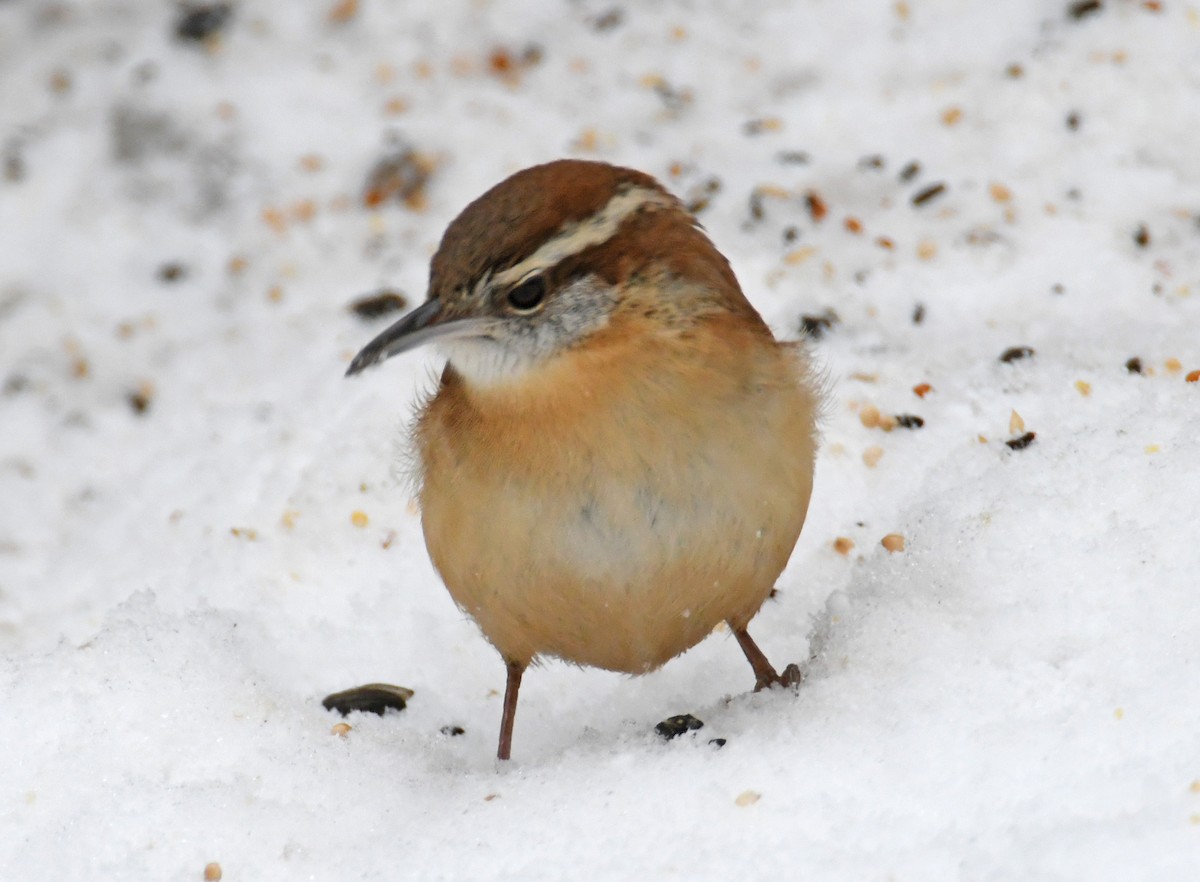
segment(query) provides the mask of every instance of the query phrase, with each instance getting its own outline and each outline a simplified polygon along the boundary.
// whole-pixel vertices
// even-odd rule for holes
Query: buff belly
[[[482,468],[469,457],[427,455],[421,502],[427,548],[453,599],[476,620],[482,631],[508,661],[527,662],[539,654],[631,674],[650,671],[699,642],[724,620],[743,627],[763,603],[788,560],[803,524],[811,489],[811,457],[806,464],[804,451],[761,435],[738,444],[644,453],[636,470],[607,468],[599,448],[565,448],[560,462],[545,457],[538,468],[511,468],[511,462],[496,460]]]

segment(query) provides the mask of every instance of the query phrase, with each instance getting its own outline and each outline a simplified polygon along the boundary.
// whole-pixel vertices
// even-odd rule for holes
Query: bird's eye
[[[535,276],[512,289],[507,296],[508,302],[515,311],[522,312],[528,312],[537,308],[545,298],[546,290],[546,281],[540,276]]]

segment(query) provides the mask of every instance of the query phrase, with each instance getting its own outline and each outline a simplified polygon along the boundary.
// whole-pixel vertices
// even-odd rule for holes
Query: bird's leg
[[[755,692],[774,685],[791,686],[801,683],[802,675],[797,665],[789,663],[782,676],[778,674],[765,655],[750,636],[745,628],[736,627],[730,622],[730,627],[753,670],[756,677]]]
[[[525,665],[521,663],[510,661],[506,663],[507,669],[507,679],[504,700],[497,757],[501,760],[509,760],[511,751],[513,726],[517,703],[519,689]]]

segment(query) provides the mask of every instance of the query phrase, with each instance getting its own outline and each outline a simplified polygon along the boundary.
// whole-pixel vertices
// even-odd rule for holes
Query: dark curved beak
[[[352,360],[345,375],[352,376],[393,356],[435,340],[468,337],[489,337],[496,327],[498,319],[480,315],[457,315],[445,309],[441,300],[430,299],[394,323],[367,344]]]
[[[416,347],[445,333],[452,326],[438,322],[442,314],[441,302],[437,300],[428,300],[394,323],[368,343],[353,359],[344,375],[352,376],[395,355]]]

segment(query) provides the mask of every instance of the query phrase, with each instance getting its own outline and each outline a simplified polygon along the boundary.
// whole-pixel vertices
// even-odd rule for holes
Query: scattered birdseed
[[[1027,448],[1036,438],[1036,432],[1030,431],[1016,438],[1010,439],[1005,442],[1008,447],[1013,450],[1019,450]]]
[[[1133,234],[1134,243],[1141,248],[1145,248],[1149,246],[1150,242],[1150,235],[1148,229],[1145,224],[1139,224]]]
[[[686,210],[692,214],[698,214],[708,207],[713,196],[720,192],[723,186],[721,179],[715,176],[711,176],[694,185],[690,190],[685,202]]]
[[[23,180],[27,174],[25,162],[20,152],[20,145],[11,142],[4,150],[3,163],[3,176],[4,180],[15,183]]]
[[[709,740],[708,744],[718,749],[724,747],[728,740],[724,738],[714,738]]]
[[[999,360],[1004,363],[1011,363],[1018,360],[1031,357],[1035,355],[1035,350],[1028,346],[1015,346],[1007,349],[1000,355]]]
[[[172,283],[186,278],[188,271],[185,265],[177,261],[174,261],[163,264],[158,271],[158,276],[159,280],[165,283]]]
[[[906,164],[901,170],[898,175],[898,180],[902,183],[906,183],[910,182],[918,176],[921,170],[920,163],[914,160]]]
[[[783,123],[781,119],[777,117],[766,117],[764,118],[752,119],[743,124],[743,131],[746,135],[755,136],[767,132],[775,132],[780,131],[783,127]]]
[[[806,206],[814,222],[820,222],[825,218],[828,213],[828,209],[827,205],[820,195],[814,191],[809,190],[804,197]]]
[[[933,391],[933,387],[927,383],[920,383],[913,387],[913,391],[918,397],[923,398],[930,392]]]
[[[761,798],[761,794],[750,790],[746,790],[737,796],[735,800],[735,804],[740,807],[745,807],[757,803]]]
[[[605,32],[616,28],[623,22],[624,16],[624,11],[618,7],[614,7],[599,15],[592,19],[591,24],[594,30],[598,32]]]
[[[914,206],[920,206],[935,199],[946,191],[946,185],[942,182],[937,182],[922,189],[912,196],[911,201]]]
[[[456,725],[447,725],[440,728],[441,734],[452,737],[460,736],[465,734],[465,730],[462,726]]]
[[[540,64],[544,56],[544,50],[537,43],[530,43],[519,51],[503,46],[496,46],[487,55],[486,68],[489,73],[510,83],[518,82],[518,76],[523,70]]]
[[[352,726],[349,724],[344,722],[340,722],[331,727],[331,733],[345,739],[352,730]]]
[[[361,318],[368,320],[376,319],[388,314],[404,310],[408,305],[407,299],[401,292],[390,289],[382,289],[374,293],[363,296],[353,301],[348,308]]]
[[[29,378],[21,374],[12,374],[5,379],[2,389],[3,395],[14,395],[22,392],[29,388],[30,384]]]
[[[800,328],[808,338],[815,340],[821,339],[827,331],[831,330],[835,325],[840,323],[840,318],[834,310],[827,309],[818,314],[805,314],[800,317]]]
[[[1082,380],[1077,380],[1074,385],[1077,390],[1082,396],[1086,397],[1090,396],[1092,390],[1090,384]]]
[[[906,545],[904,537],[900,534],[895,533],[891,533],[884,536],[881,541],[881,545],[890,553],[897,553],[905,550]]]
[[[362,528],[367,526],[369,522],[369,518],[365,512],[358,510],[351,513],[351,523],[356,527]]]
[[[426,203],[425,189],[433,170],[433,162],[408,146],[401,146],[392,153],[380,159],[369,173],[364,190],[363,203],[367,208],[377,208],[387,201],[394,200],[399,201],[412,210],[420,210]]]
[[[873,405],[867,403],[860,412],[860,420],[865,428],[878,428],[890,433],[898,424],[898,418],[883,414]]]
[[[923,323],[926,313],[925,304],[917,303],[914,308],[912,313],[911,320],[913,324],[918,325]]]
[[[1019,413],[1014,408],[1011,412],[1009,424],[1009,432],[1014,436],[1025,432],[1025,422]]]
[[[879,427],[881,423],[882,415],[878,408],[871,404],[864,405],[859,413],[860,421],[865,428],[875,428]]]
[[[1067,11],[1069,17],[1076,20],[1081,19],[1091,14],[1097,13],[1102,10],[1103,6],[1102,0],[1078,0],[1070,4]]]
[[[670,740],[688,732],[700,729],[704,726],[703,722],[690,714],[683,714],[670,717],[657,724],[655,728],[656,733],[666,740]]]
[[[801,165],[809,163],[811,159],[810,155],[806,152],[801,150],[785,150],[776,154],[776,160],[782,164]]]
[[[152,402],[154,395],[154,385],[147,380],[138,385],[138,388],[127,393],[126,399],[134,413],[140,416],[145,414],[148,410]]]
[[[847,537],[837,537],[832,544],[835,551],[840,555],[847,556],[852,551],[855,546],[853,540]]]
[[[878,446],[871,446],[865,450],[862,457],[864,462],[868,467],[873,468],[878,464],[884,453],[883,448]]]
[[[322,700],[322,706],[327,710],[335,710],[344,716],[353,711],[371,712],[382,716],[388,708],[403,711],[408,701],[413,697],[414,691],[404,687],[381,683],[372,683],[328,695]]]
[[[1135,356],[1128,359],[1125,363],[1126,370],[1130,373],[1137,374],[1141,374],[1143,370],[1141,359]]]
[[[329,11],[327,15],[327,20],[332,24],[343,24],[351,20],[357,15],[359,8],[358,0],[338,0]]]
[[[210,862],[205,867],[203,873],[203,879],[207,882],[220,882],[223,876],[223,872],[219,863],[215,862]]]
[[[785,263],[792,266],[800,265],[811,257],[816,253],[816,249],[811,246],[805,246],[789,252],[783,258]]]
[[[180,16],[175,25],[175,37],[183,41],[204,42],[216,37],[225,28],[232,16],[232,5],[222,2],[211,4],[185,4],[179,8]]]
[[[925,423],[924,419],[918,415],[908,414],[899,414],[894,417],[895,422],[899,427],[912,430],[922,428]]]
[[[1182,364],[1178,358],[1172,357],[1166,360],[1164,366],[1169,373],[1177,373],[1182,370]]]

